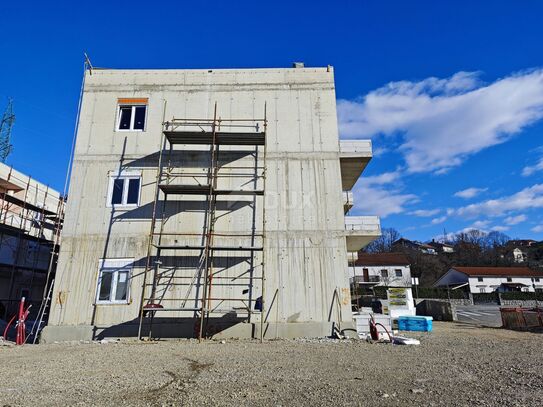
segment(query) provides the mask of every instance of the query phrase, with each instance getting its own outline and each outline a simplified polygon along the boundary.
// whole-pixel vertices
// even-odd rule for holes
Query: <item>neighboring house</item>
[[[440,242],[433,240],[432,241],[428,243],[428,245],[434,248],[437,252],[446,253],[452,253],[454,252],[454,248],[452,245],[445,243]]]
[[[60,240],[64,202],[59,193],[50,188],[4,164],[0,164],[0,318],[8,318],[16,313],[21,298],[34,305],[30,312],[37,312],[45,291],[54,277],[56,262]]]
[[[356,252],[381,234],[378,216],[344,216],[352,200],[348,195],[372,157],[371,140],[339,141],[333,67],[305,68],[299,64],[294,68],[158,70],[86,69],[65,225],[50,320],[43,333],[44,341],[89,339],[104,336],[199,336],[260,337],[260,332],[268,337],[328,336],[335,324],[352,325],[348,273],[348,252]]]
[[[411,287],[411,278],[410,263],[406,256],[402,253],[376,253],[372,254],[360,252],[354,266],[349,268],[350,283],[369,287],[377,285],[395,287]]]
[[[407,249],[419,251],[425,254],[433,255],[437,255],[436,248],[428,244],[403,238],[401,238],[392,243],[392,248],[396,250]]]
[[[441,278],[434,283],[434,287],[448,287],[454,289],[461,288],[472,293],[480,293],[501,292],[520,291],[531,292],[543,290],[543,272],[538,272],[526,267],[453,267],[446,272]]]
[[[527,253],[521,250],[520,248],[516,247],[512,250],[513,261],[517,263],[521,263],[526,261],[527,259]]]

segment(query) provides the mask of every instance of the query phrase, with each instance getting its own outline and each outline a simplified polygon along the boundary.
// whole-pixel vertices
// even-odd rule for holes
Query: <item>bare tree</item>
[[[397,240],[401,238],[400,233],[396,229],[392,228],[382,228],[381,231],[381,236],[377,239],[370,243],[364,250],[369,253],[383,253],[392,251],[392,244]]]

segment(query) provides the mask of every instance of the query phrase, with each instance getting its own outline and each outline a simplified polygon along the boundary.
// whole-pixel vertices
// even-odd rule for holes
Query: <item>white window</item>
[[[147,110],[147,105],[119,105],[117,123],[117,131],[145,131],[145,126]]]
[[[134,259],[108,259],[101,260],[98,278],[96,304],[127,304],[129,301],[129,293],[131,274],[131,265]]]
[[[389,277],[388,270],[386,269],[382,269],[381,272],[381,277],[386,279],[387,278]]]
[[[395,275],[398,279],[399,278],[403,277],[403,274],[401,269],[395,269]]]
[[[140,201],[141,179],[141,174],[134,174],[122,173],[124,174],[110,176],[109,187],[107,202],[107,207],[134,207],[138,206]]]
[[[478,277],[478,282],[483,282],[484,280],[484,278],[482,277]]]

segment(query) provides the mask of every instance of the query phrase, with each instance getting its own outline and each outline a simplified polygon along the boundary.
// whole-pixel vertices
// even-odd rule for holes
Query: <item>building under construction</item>
[[[20,301],[24,296],[26,303],[31,303],[30,318],[42,317],[45,312],[47,294],[54,279],[62,225],[64,206],[64,200],[57,191],[0,162],[0,319],[8,319],[16,313]]]
[[[65,224],[49,324],[41,338],[46,341],[128,336],[138,337],[244,337],[265,338],[331,335],[333,328],[343,329],[352,326],[351,303],[348,272],[348,252],[356,252],[381,234],[378,217],[345,217],[346,212],[352,205],[351,189],[372,156],[370,141],[339,142],[333,68],[306,68],[299,64],[290,69],[146,70],[86,69]]]

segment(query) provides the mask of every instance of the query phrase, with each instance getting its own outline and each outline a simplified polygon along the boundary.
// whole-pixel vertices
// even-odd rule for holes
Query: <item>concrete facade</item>
[[[343,185],[350,189],[371,157],[371,143],[366,141],[348,146],[348,162],[343,162],[338,135],[333,68],[314,68],[218,70],[97,70],[86,73],[63,238],[49,324],[43,335],[44,341],[88,339],[103,336],[136,336],[157,172],[157,161],[162,141],[163,121],[172,118],[213,118],[215,103],[219,117],[261,119],[267,106],[266,188],[264,196],[226,197],[217,203],[218,219],[215,230],[238,234],[265,226],[264,250],[248,262],[239,251],[216,260],[223,277],[233,280],[246,273],[260,273],[263,266],[265,280],[254,280],[249,283],[214,288],[216,297],[223,298],[217,318],[231,322],[216,329],[215,336],[256,336],[260,328],[259,314],[249,322],[228,298],[258,296],[264,287],[265,337],[322,336],[331,334],[332,324],[350,326],[352,322],[347,257],[347,233],[359,241],[350,248],[356,251],[380,234],[378,217],[358,218],[359,228],[345,232]],[[183,196],[167,206],[169,213],[164,230],[201,234],[205,197]],[[100,270],[106,267],[115,270],[128,270],[126,299],[111,302],[97,301]],[[147,110],[144,131],[118,130],[120,98],[138,98],[146,101]],[[111,206],[112,179],[120,176],[141,179],[137,205]],[[160,336],[193,336],[194,313],[172,312],[158,321]],[[219,160],[222,170],[234,172],[236,166],[258,165],[255,157],[262,153],[248,146],[240,152],[227,147]],[[197,173],[206,166],[206,147],[182,146],[175,155],[176,165]],[[176,250],[160,267],[171,270],[196,268],[197,253]],[[260,188],[262,181],[248,174],[219,181],[232,188]],[[184,297],[187,290],[171,285],[164,288],[162,299],[170,306]],[[177,244],[193,244],[195,239],[186,238],[181,241],[171,238]],[[119,273],[117,285],[126,284]],[[197,295],[197,284],[189,294]],[[247,244],[241,237],[235,244]]]

